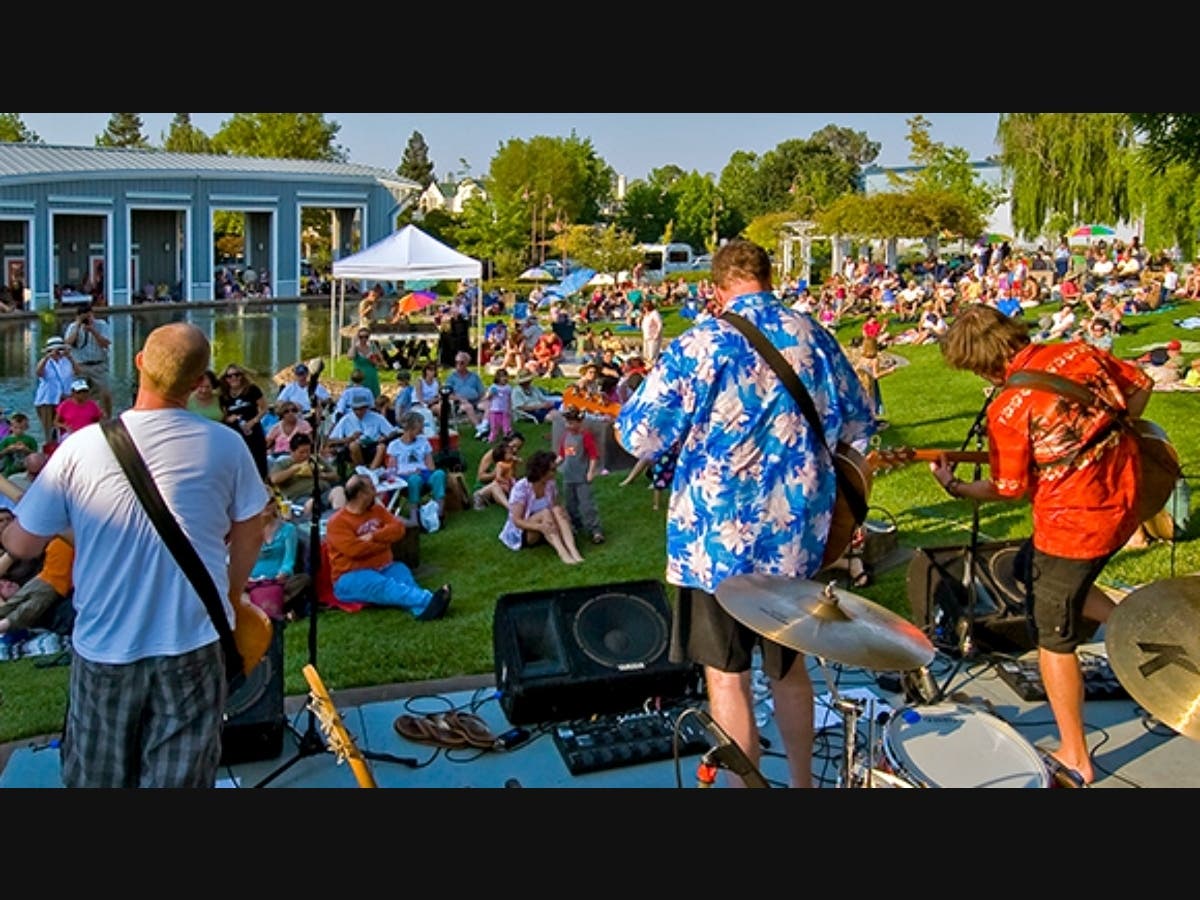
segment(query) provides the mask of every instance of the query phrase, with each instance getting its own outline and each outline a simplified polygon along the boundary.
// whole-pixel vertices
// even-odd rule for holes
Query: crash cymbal
[[[762,636],[798,651],[853,666],[886,671],[909,671],[928,664],[934,658],[935,650],[928,638],[912,623],[865,598],[827,585],[796,578],[758,574],[732,576],[721,583],[716,592],[717,599],[730,615]]]
[[[1133,591],[1118,603],[1105,624],[1105,643],[1110,665],[1119,682],[1133,698],[1163,724],[1194,740],[1200,740],[1200,575],[1158,581]]]

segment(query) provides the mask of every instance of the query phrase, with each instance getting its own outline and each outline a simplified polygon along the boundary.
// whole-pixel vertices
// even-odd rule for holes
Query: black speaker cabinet
[[[499,702],[512,725],[553,722],[638,709],[649,699],[680,700],[697,692],[698,667],[669,662],[670,612],[663,585],[656,581],[641,581],[505,595],[497,599],[493,625],[494,660]]]
[[[272,640],[263,659],[228,697],[222,731],[222,766],[271,759],[282,753],[285,724],[283,662],[283,642],[284,620],[273,620]]]
[[[1025,610],[1025,588],[1014,573],[1015,557],[1024,539],[977,544],[974,562],[969,571],[966,564],[968,546],[921,548],[914,553],[907,574],[907,591],[914,623],[925,631],[934,645],[953,654],[962,653],[964,635],[969,632],[970,644],[984,652],[1027,652],[1037,646]],[[1098,628],[1098,623],[1092,623],[1085,640],[1090,639]],[[968,602],[968,587],[973,588],[974,606]]]

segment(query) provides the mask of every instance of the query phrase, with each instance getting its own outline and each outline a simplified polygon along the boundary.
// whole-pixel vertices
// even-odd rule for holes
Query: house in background
[[[486,197],[486,193],[473,179],[465,178],[458,182],[432,182],[420,196],[417,205],[422,215],[434,210],[442,210],[452,214],[458,214],[462,212],[466,202],[473,197]]]

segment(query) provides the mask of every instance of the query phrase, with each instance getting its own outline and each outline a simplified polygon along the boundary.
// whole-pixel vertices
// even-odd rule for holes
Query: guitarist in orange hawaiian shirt
[[[1052,373],[1088,388],[1106,406],[1137,418],[1150,400],[1151,380],[1135,366],[1082,341],[1049,344],[1031,342],[1025,324],[987,305],[973,305],[958,315],[942,342],[943,355],[950,367],[974,372],[999,388],[987,409],[990,478],[962,483],[946,458],[929,464],[933,475],[951,496],[981,502],[1031,500],[1033,535],[1019,553],[1014,567],[1030,598],[1041,675],[1061,740],[1053,756],[1090,785],[1095,775],[1083,728],[1084,682],[1076,650],[1086,632],[1083,621],[1105,622],[1114,602],[1094,584],[1107,562],[1139,528],[1139,457],[1135,438],[1119,426],[1113,414],[1097,405],[1085,407],[1050,389],[1007,383],[1018,372]]]

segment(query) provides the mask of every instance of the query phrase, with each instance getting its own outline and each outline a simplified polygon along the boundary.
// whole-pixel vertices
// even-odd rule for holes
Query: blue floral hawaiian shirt
[[[835,468],[791,396],[768,363],[733,325],[715,317],[697,323],[669,344],[633,396],[624,403],[614,427],[619,443],[638,458],[653,457],[679,439],[681,446],[673,480],[667,523],[667,583],[713,592],[726,577],[751,572],[808,578],[820,568],[836,494]],[[809,315],[786,308],[768,291],[738,296],[727,308],[756,325],[794,368],[818,409],[830,447],[842,439],[863,453],[876,428],[870,400],[836,338]]]

